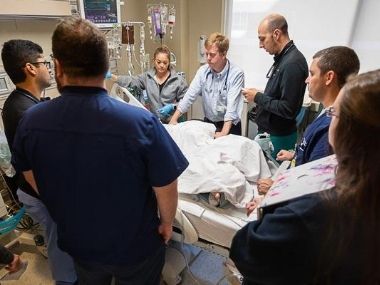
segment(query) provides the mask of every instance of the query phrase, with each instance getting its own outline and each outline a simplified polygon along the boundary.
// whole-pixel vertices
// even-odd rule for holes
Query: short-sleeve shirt
[[[152,186],[159,187],[170,184],[185,170],[188,164],[187,160],[161,124],[150,112],[129,105],[109,97],[105,89],[93,87],[64,87],[60,97],[44,104],[37,105],[26,112],[19,126],[14,143],[14,164],[19,171],[33,170],[34,175],[40,195],[57,225],[58,245],[76,259],[107,264],[135,264],[149,256],[164,243],[158,233],[159,218],[157,212],[157,203]]]

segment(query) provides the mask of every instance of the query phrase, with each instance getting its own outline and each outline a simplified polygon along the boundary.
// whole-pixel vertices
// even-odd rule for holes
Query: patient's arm
[[[160,225],[158,230],[166,244],[170,239],[172,235],[172,227],[175,216],[177,205],[178,200],[177,183],[177,179],[167,185],[160,187],[153,187],[157,199],[158,207],[160,215]]]
[[[284,161],[288,160],[289,161],[293,159],[295,154],[293,151],[281,150],[277,153],[276,159],[280,161]]]
[[[270,178],[261,178],[263,179],[258,179],[257,183],[258,193],[261,195],[265,195],[273,184],[273,180]]]

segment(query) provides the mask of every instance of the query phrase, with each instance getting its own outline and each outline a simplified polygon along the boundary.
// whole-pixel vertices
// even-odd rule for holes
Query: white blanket
[[[226,199],[237,207],[244,207],[253,197],[255,192],[257,193],[256,181],[260,178],[267,178],[272,176],[259,145],[255,142],[245,137],[230,135],[216,139],[213,138],[215,131],[214,125],[198,121],[189,121],[176,125],[166,125],[167,130],[178,145],[190,163],[189,166],[179,178],[179,193],[193,194],[213,192],[221,192],[225,194]]]

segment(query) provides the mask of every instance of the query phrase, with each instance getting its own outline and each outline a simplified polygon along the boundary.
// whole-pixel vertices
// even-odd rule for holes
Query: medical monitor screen
[[[92,22],[101,28],[111,28],[115,24],[120,23],[120,0],[80,0],[81,16],[86,19]]]

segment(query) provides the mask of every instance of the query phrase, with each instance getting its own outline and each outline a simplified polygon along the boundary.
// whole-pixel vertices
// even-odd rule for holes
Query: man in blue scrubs
[[[295,152],[284,150],[280,150],[277,155],[277,160],[282,161],[295,159],[295,165],[298,166],[308,162],[322,158],[332,154],[328,140],[328,131],[331,120],[329,113],[329,109],[332,105],[337,97],[340,90],[346,82],[349,76],[358,73],[360,66],[359,59],[355,51],[350,48],[343,46],[333,46],[319,51],[313,56],[313,60],[310,66],[310,73],[306,81],[308,85],[309,95],[312,99],[322,104],[324,108],[315,120],[307,127],[299,145],[297,145]],[[259,193],[265,194],[274,183],[270,178],[258,179],[258,189]]]
[[[306,81],[309,91],[309,96],[314,100],[321,103],[324,108],[316,119],[308,126],[300,143],[296,148],[296,153],[285,150],[281,150],[277,155],[277,159],[281,161],[295,158],[296,162],[296,166],[327,156],[331,154],[330,147],[328,141],[328,131],[331,120],[328,111],[337,97],[340,90],[346,82],[349,75],[355,75],[359,72],[360,64],[359,59],[355,51],[350,48],[343,46],[334,46],[319,51],[313,56],[313,60],[310,67],[310,73]]]
[[[116,100],[110,97],[105,89],[104,76],[109,68],[106,38],[102,32],[88,21],[73,17],[62,21],[53,32],[52,43],[56,80],[61,96],[47,103],[37,105],[26,112],[17,132],[14,146],[15,150],[14,161],[18,170],[23,172],[26,179],[40,195],[57,224],[59,246],[73,257],[80,284],[109,285],[114,277],[117,284],[159,284],[160,274],[164,263],[165,245],[171,237],[177,202],[177,178],[186,168],[188,163],[175,143],[160,123],[151,113]]]

